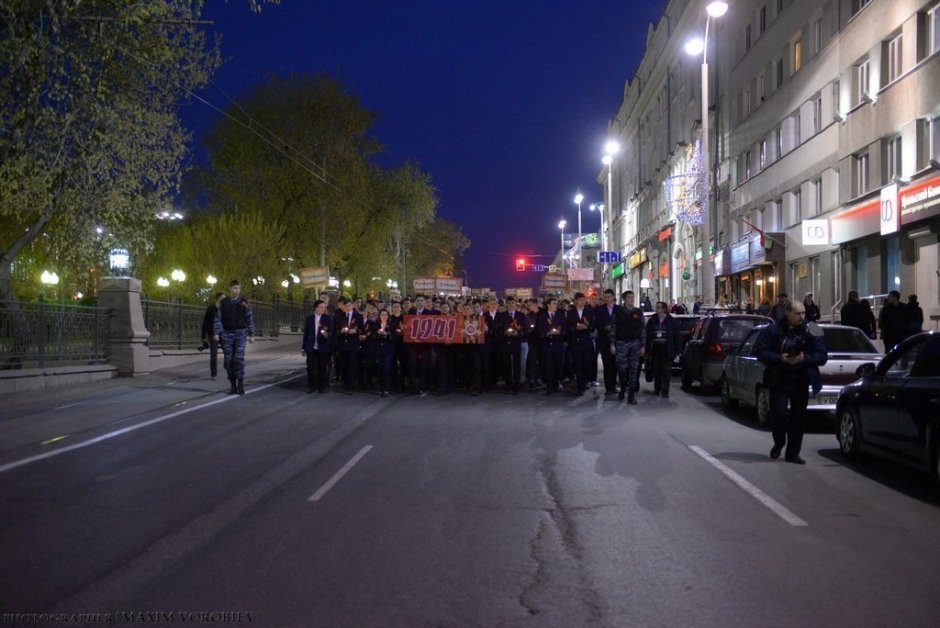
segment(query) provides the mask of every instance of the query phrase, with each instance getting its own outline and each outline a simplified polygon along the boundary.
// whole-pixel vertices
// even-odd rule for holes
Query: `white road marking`
[[[238,395],[227,395],[221,398],[154,418],[143,422],[101,435],[94,438],[40,454],[5,464],[0,466],[1,473],[71,451],[87,447],[154,424],[204,408],[236,399]],[[264,385],[248,390],[245,394],[253,394],[284,382],[304,376],[304,374],[273,383]]]
[[[309,498],[308,501],[319,501],[345,474],[349,472],[356,463],[372,449],[373,445],[368,445],[363,448],[348,462]]]
[[[691,450],[715,467],[746,492],[792,526],[808,526],[808,523],[797,516],[752,484],[739,474],[698,446],[688,446]]]

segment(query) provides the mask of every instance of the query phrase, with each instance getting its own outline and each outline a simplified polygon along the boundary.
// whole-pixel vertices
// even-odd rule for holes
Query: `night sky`
[[[379,116],[373,135],[387,148],[377,161],[390,168],[411,159],[429,174],[440,198],[439,215],[461,225],[471,244],[465,259],[470,287],[538,286],[539,275],[515,272],[515,259],[520,253],[547,264],[560,247],[558,219],[566,218],[570,229],[577,230],[577,209],[572,200],[579,186],[583,193],[582,220],[584,233],[599,231],[599,217],[587,209],[592,202],[603,202],[603,190],[596,182],[608,123],[621,104],[625,81],[632,78],[644,51],[648,26],[659,21],[667,1],[591,0],[578,2],[545,0],[401,1],[338,2],[285,0],[279,5],[264,4],[261,14],[251,13],[243,0],[209,0],[203,16],[222,37],[223,65],[213,82],[234,98],[272,73],[327,71]],[[204,159],[197,141],[220,115],[195,101],[183,110],[183,122],[196,132],[195,160]],[[223,93],[211,86],[198,94],[222,109],[229,104]]]

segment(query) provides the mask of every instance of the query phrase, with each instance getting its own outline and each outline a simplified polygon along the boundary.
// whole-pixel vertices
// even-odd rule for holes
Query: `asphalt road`
[[[876,460],[846,466],[825,420],[804,440],[805,467],[769,460],[770,434],[756,427],[746,409],[725,416],[717,398],[675,389],[668,400],[641,393],[639,406],[628,406],[593,390],[583,397],[541,394],[380,398],[369,393],[306,395],[299,354],[259,353],[249,362],[247,396],[225,396],[226,382],[208,380],[201,365],[37,396],[0,399],[0,613],[100,613],[111,622],[168,625],[247,623],[260,626],[936,626],[940,617],[940,491],[925,477]]]

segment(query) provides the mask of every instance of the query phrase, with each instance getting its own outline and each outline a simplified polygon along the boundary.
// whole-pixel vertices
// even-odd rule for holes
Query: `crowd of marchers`
[[[306,317],[301,350],[307,359],[307,381],[310,392],[326,393],[331,380],[341,384],[341,392],[370,391],[385,396],[395,393],[444,395],[460,390],[475,395],[498,391],[516,395],[523,390],[543,390],[549,396],[567,387],[577,396],[593,386],[604,386],[604,393],[636,404],[641,358],[645,359],[655,393],[668,397],[671,365],[679,350],[679,329],[665,302],[657,302],[653,316],[646,316],[630,290],[621,295],[622,302],[617,305],[613,291],[608,289],[598,300],[577,292],[572,300],[550,297],[543,299],[431,297],[420,295],[394,302],[340,298],[334,306],[326,297],[314,303],[314,312]],[[460,342],[432,344],[405,342],[404,316],[427,316],[445,314],[458,315]]]

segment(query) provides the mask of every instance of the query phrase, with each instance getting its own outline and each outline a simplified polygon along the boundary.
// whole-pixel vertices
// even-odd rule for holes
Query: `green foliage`
[[[208,43],[196,23],[203,3],[199,0],[177,0],[171,3],[130,0],[8,0],[0,4],[0,183],[0,300],[13,298],[10,265],[29,246],[32,255],[52,257],[63,268],[81,269],[96,264],[103,246],[110,244],[94,238],[96,225],[103,225],[113,241],[138,250],[145,248],[152,233],[153,217],[177,191],[188,136],[179,123],[175,107],[194,89],[206,84],[219,63],[217,46]]]

